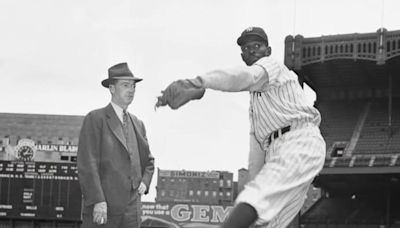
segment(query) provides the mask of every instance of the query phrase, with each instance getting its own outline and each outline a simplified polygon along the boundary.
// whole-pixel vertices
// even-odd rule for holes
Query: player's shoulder
[[[257,66],[258,66],[264,69],[268,75],[271,80],[275,80],[273,79],[279,76],[279,75],[287,69],[282,63],[278,61],[274,58],[270,56],[266,56],[264,57],[259,59],[257,62],[252,65]]]
[[[280,68],[284,67],[283,63],[282,63],[278,61],[274,58],[270,56],[266,56],[261,58],[255,63],[253,64],[258,65],[260,65],[264,67],[271,68]]]

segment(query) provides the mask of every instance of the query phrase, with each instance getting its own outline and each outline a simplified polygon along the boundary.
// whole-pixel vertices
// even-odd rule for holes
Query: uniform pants
[[[286,227],[298,213],[304,202],[308,189],[314,178],[320,171],[323,167],[326,150],[325,142],[320,133],[319,128],[311,124],[304,124],[293,129],[272,141],[270,145],[264,147],[265,154],[260,154],[259,158],[265,158],[265,162],[262,166],[260,170],[250,182],[246,184],[244,189],[236,199],[236,203],[247,203],[254,207],[258,215],[257,227],[280,228]]]
[[[83,220],[81,228],[139,228],[141,221],[141,198],[136,190],[131,190],[131,197],[129,202],[124,213],[120,215],[108,215],[107,224],[99,225],[93,223],[93,217],[92,213],[88,214],[83,214]]]

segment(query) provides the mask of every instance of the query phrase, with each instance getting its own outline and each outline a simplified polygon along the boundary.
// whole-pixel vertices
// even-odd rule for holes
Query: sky
[[[207,171],[218,170],[233,172],[236,180],[238,169],[247,167],[247,158],[249,139],[249,122],[248,118],[249,94],[245,92],[229,93],[208,90],[201,100],[191,102],[176,111],[166,108],[154,109],[156,98],[167,85],[176,79],[191,78],[214,69],[244,65],[240,57],[240,49],[236,44],[236,39],[244,29],[250,26],[260,26],[268,33],[273,58],[284,61],[284,41],[286,36],[300,34],[305,37],[354,33],[366,33],[375,32],[381,27],[391,30],[400,30],[400,1],[396,0],[254,0],[250,1],[234,0],[124,0],[0,0],[0,95],[1,101],[0,112],[72,115],[85,115],[91,110],[106,106],[110,100],[110,93],[99,84],[107,76],[107,69],[116,63],[127,62],[132,72],[144,80],[137,85],[135,98],[128,111],[139,117],[145,124],[150,148],[156,160],[156,167],[161,169]],[[154,201],[157,171],[149,193],[143,200]],[[311,102],[316,97],[311,90],[305,90]]]

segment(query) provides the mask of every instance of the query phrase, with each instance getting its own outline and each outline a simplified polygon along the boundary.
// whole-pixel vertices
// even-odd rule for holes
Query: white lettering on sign
[[[226,207],[226,209],[220,206],[211,206],[213,213],[212,217],[211,222],[223,222],[227,218],[229,214],[232,209],[232,207]]]
[[[0,204],[0,209],[12,209],[12,205],[4,205]]]
[[[209,222],[209,217],[207,215],[208,211],[209,213],[210,208],[209,206],[197,205],[192,205],[193,211],[193,217],[191,221],[196,222]]]
[[[37,206],[26,206],[26,209],[29,210],[37,210]]]
[[[189,210],[189,206],[187,205],[185,205],[179,204],[172,207],[171,212],[171,216],[174,220],[179,221],[187,221],[189,218],[190,220],[191,212],[187,210]],[[186,211],[181,211],[181,210],[185,210]]]
[[[191,178],[207,178],[218,179],[221,177],[220,176],[219,172],[215,171],[204,172],[196,171],[187,171],[183,170],[179,171],[173,170],[160,170],[159,172],[159,176],[162,177],[172,177]]]
[[[39,144],[36,146],[38,151],[58,151],[58,146],[56,145],[45,145]]]
[[[198,205],[192,205],[190,210],[189,205],[183,204],[176,204],[171,209],[171,217],[175,220],[181,222],[190,220],[192,222],[206,222],[221,223],[226,219],[233,207],[231,206],[225,208],[224,210],[223,206],[218,206]]]
[[[37,144],[36,147],[38,151],[58,152],[69,152],[76,153],[78,149],[78,146],[76,145],[55,145],[41,144]]]
[[[151,210],[155,208],[155,205],[153,204],[144,204],[143,206],[142,204],[142,209],[151,209]]]

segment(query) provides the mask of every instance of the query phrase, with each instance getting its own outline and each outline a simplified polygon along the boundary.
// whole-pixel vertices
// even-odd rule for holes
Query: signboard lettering
[[[167,224],[174,224],[174,227],[180,227],[186,224],[198,225],[199,224],[215,226],[216,227],[224,221],[228,216],[233,207],[233,206],[214,205],[192,204],[187,204],[181,203],[177,204],[171,203],[160,203],[142,202],[142,219],[145,224],[147,220],[153,220],[162,221]]]

